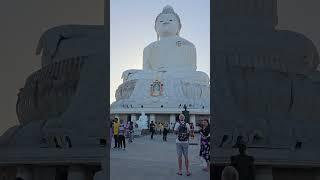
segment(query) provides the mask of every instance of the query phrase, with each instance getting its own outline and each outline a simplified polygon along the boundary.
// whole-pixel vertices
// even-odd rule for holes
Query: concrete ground
[[[185,171],[185,166],[183,166],[183,176],[179,176],[176,174],[178,167],[176,153],[175,136],[171,135],[168,135],[168,142],[162,142],[162,136],[156,134],[152,141],[149,136],[147,136],[136,138],[133,143],[127,144],[126,150],[118,149],[111,149],[110,156],[110,180],[122,180],[126,179],[135,180],[180,180],[184,179],[197,180],[209,180],[210,176],[208,172],[202,171],[201,162],[199,156],[199,145],[189,145],[189,151],[190,167],[192,175],[188,177]]]

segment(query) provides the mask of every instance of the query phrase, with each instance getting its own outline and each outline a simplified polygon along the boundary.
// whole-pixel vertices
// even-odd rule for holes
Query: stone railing
[[[24,124],[34,120],[46,119],[50,117],[60,116],[67,108],[70,103],[71,99],[75,94],[80,76],[80,72],[83,62],[81,57],[76,57],[74,58],[70,58],[57,62],[50,64],[35,72],[27,78],[24,88],[20,89],[18,96],[18,100],[16,106],[17,115],[19,120],[21,124]]]

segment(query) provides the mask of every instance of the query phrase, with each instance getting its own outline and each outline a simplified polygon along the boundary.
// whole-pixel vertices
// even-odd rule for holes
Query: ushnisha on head
[[[157,33],[158,40],[162,37],[178,36],[181,29],[181,22],[179,16],[176,14],[171,6],[168,5],[164,7],[162,12],[157,16],[155,23],[155,29]]]

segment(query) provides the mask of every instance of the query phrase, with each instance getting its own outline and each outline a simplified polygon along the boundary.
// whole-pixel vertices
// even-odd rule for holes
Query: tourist
[[[113,130],[113,125],[114,121],[111,121],[110,125],[109,129],[110,127],[110,145],[111,143],[112,144]],[[111,149],[111,145],[110,146]]]
[[[161,126],[159,128],[160,132],[160,136],[161,135],[164,128],[163,124],[161,122],[159,126]]]
[[[200,137],[201,135],[200,142],[200,156],[202,160],[204,163],[205,168],[202,169],[205,171],[209,171],[210,165],[210,125],[208,119],[204,119],[203,121],[202,119],[202,124],[200,132]]]
[[[255,174],[254,159],[252,156],[248,156],[246,153],[246,146],[245,142],[241,141],[238,145],[239,155],[233,156],[231,158],[231,165],[235,168],[236,168],[239,174],[239,180],[254,180],[255,178]]]
[[[155,130],[156,126],[152,120],[150,124],[150,125],[151,138],[152,140],[155,132]]]
[[[109,126],[108,126],[110,130],[110,136],[113,136],[113,126],[114,120],[112,120],[111,122],[110,120]],[[110,142],[112,142],[112,138],[111,137]]]
[[[129,126],[129,141],[130,143],[133,142],[134,132],[134,126],[132,121],[130,121]]]
[[[185,116],[182,114],[180,114],[179,117],[179,121],[175,124],[174,131],[177,136],[176,141],[176,146],[178,158],[178,165],[179,169],[177,173],[178,175],[182,175],[182,155],[183,155],[185,159],[186,175],[189,176],[191,175],[189,168],[188,150],[189,144],[189,138],[190,128],[189,124],[185,122]]]
[[[239,176],[238,172],[235,168],[231,166],[228,166],[224,168],[222,172],[221,180],[239,180]]]
[[[193,123],[190,123],[190,136],[193,140],[195,136],[195,128]]]
[[[167,141],[167,135],[169,130],[168,129],[165,125],[163,128],[163,141]]]
[[[120,148],[123,148],[124,151],[126,147],[126,137],[125,139],[126,131],[126,127],[122,120],[120,120],[119,133],[119,140]]]
[[[130,133],[129,128],[131,120],[128,120],[125,126],[126,132],[125,136],[126,138],[130,138],[130,134],[128,133]]]
[[[120,125],[119,118],[115,118],[113,125],[113,132],[115,145],[114,148],[120,148],[119,139],[119,129]]]

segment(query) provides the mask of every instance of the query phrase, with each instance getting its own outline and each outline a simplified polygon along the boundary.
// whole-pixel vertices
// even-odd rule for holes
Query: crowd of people
[[[151,135],[151,139],[153,139],[154,135],[157,134],[164,136],[162,137],[163,141],[167,141],[167,135],[169,132],[169,125],[166,123],[162,124],[164,123],[157,122],[159,123],[154,123],[152,120],[149,126],[149,130]]]
[[[124,121],[118,118],[115,118],[112,122],[110,129],[110,142],[112,142],[112,136],[114,140],[114,148],[122,149],[125,150],[126,148],[126,140],[127,138],[129,143],[133,142],[134,134],[134,125],[132,121],[128,121],[127,123],[124,123]]]
[[[176,149],[178,158],[178,170],[177,174],[182,176],[182,159],[184,156],[186,171],[186,175],[189,176],[191,175],[189,164],[188,152],[189,144],[190,139],[195,139],[195,126],[191,123],[185,122],[185,116],[182,114],[179,115],[179,120],[170,127],[169,124],[165,123],[155,122],[151,121],[149,125],[150,138],[153,139],[155,134],[162,135],[162,140],[167,142],[167,137],[168,133],[173,132],[176,136]],[[110,130],[110,142],[114,141],[114,146],[113,148],[126,150],[126,140],[127,138],[129,143],[133,142],[134,136],[134,124],[131,120],[126,123],[123,120],[116,117],[111,123]],[[210,127],[208,118],[201,121],[200,138],[200,150],[199,155],[203,162],[204,166],[203,171],[209,171],[210,151]]]
[[[195,136],[195,129],[193,124],[185,122],[185,116],[182,114],[179,115],[179,120],[170,127],[167,123],[156,123],[151,121],[149,126],[150,138],[153,139],[155,134],[162,135],[162,140],[167,142],[167,136],[169,132],[173,132],[176,136],[175,140],[178,165],[177,175],[182,176],[182,171],[183,157],[187,176],[191,175],[189,158],[188,155],[188,151],[191,138],[192,140]],[[225,167],[222,173],[221,180],[254,180],[254,159],[246,154],[246,146],[244,142],[239,142],[237,146],[239,149],[239,155],[230,157],[231,162],[230,166]],[[110,133],[110,140],[114,139],[114,148],[126,150],[126,140],[127,138],[129,143],[132,143],[134,138],[134,123],[131,121],[125,122],[119,118],[115,118],[112,122]],[[210,168],[210,124],[208,119],[201,120],[199,133],[200,137],[199,146],[199,155],[202,161],[203,170],[209,172]]]
[[[175,124],[173,130],[176,135],[176,149],[178,158],[178,170],[177,175],[182,175],[182,166],[183,162],[182,159],[184,156],[184,160],[186,171],[186,175],[189,176],[191,175],[189,159],[188,154],[189,144],[190,138],[194,138],[194,128],[193,124],[188,124],[190,123],[185,122],[185,116],[182,114],[179,115],[179,119]],[[205,171],[209,171],[210,165],[210,127],[209,120],[204,118],[201,122],[200,137],[200,150],[199,155],[201,158],[204,164],[204,166],[203,170]]]

